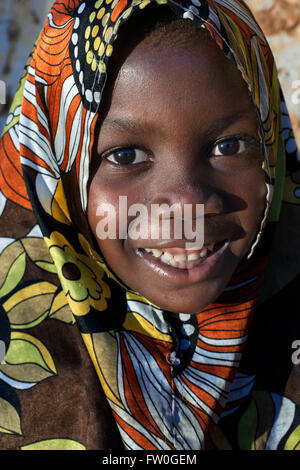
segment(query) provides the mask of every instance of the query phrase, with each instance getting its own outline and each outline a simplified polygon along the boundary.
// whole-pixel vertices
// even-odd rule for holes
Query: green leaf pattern
[[[252,399],[248,408],[242,416],[238,426],[238,440],[240,448],[244,450],[254,450],[254,444],[256,435],[257,419],[258,419],[256,406],[254,400]]]
[[[56,274],[56,270],[43,238],[33,237],[28,237],[20,240],[12,241],[3,251],[0,256],[0,297],[3,309],[8,318],[10,331],[10,341],[4,360],[0,362],[0,370],[4,395],[0,397],[0,434],[22,435],[21,415],[17,397],[13,400],[7,400],[11,393],[15,394],[12,384],[19,389],[31,388],[42,381],[57,374],[56,368],[50,353],[45,345],[35,337],[27,333],[29,329],[37,326],[47,319],[55,318],[70,323],[74,323],[74,318],[62,291],[52,282],[23,281],[24,276],[28,262],[33,262],[41,271],[41,280],[44,272]],[[51,439],[24,446],[24,449],[73,449],[84,449],[83,444],[67,439]]]
[[[1,268],[0,273],[0,297],[5,296],[15,288],[21,280],[24,274],[26,265],[24,249],[22,245],[18,240],[8,246],[2,253],[0,257],[0,264]]]
[[[56,438],[58,439],[52,439],[44,440],[32,443],[21,447],[21,450],[86,450],[85,446],[79,442],[74,440],[68,439],[62,439]]]
[[[280,449],[289,450],[300,450],[300,425],[297,425],[298,421],[297,417],[299,412],[295,403],[286,397],[270,392],[263,390],[253,390],[250,396],[249,404],[243,412],[239,407],[230,415],[232,419],[225,418],[221,418],[212,435],[212,449],[223,450],[276,450]]]
[[[20,417],[17,411],[13,405],[7,401],[0,397],[0,432],[8,434],[15,434],[22,435],[21,426],[21,422]]]
[[[285,445],[284,450],[300,450],[300,425],[298,425],[294,431],[291,434],[287,440]]]

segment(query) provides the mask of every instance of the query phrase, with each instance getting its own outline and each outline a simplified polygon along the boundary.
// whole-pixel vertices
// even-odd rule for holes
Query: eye
[[[246,150],[246,144],[245,140],[235,138],[231,138],[222,141],[218,143],[212,148],[211,155],[218,156],[233,156],[243,152]]]
[[[134,148],[120,148],[105,154],[103,158],[116,165],[121,166],[125,166],[132,165],[146,161],[149,158],[146,152],[140,149]]]

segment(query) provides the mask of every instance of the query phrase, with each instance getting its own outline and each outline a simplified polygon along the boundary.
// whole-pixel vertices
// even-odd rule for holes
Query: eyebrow
[[[214,120],[205,130],[205,135],[213,135],[225,130],[229,127],[234,124],[238,121],[244,118],[251,118],[253,121],[253,118],[256,119],[255,115],[254,110],[250,112],[249,109],[245,109],[218,119]]]
[[[148,121],[134,120],[127,118],[118,118],[112,119],[104,120],[101,127],[111,127],[119,129],[123,131],[130,132],[131,134],[138,135],[154,129],[159,131],[160,129],[156,122],[154,123]],[[249,109],[242,110],[215,120],[203,131],[203,135],[214,135],[224,130],[229,127],[240,119],[249,117],[253,119],[253,117],[256,119],[254,111],[250,113]]]
[[[111,127],[119,129],[123,131],[129,132],[133,134],[137,135],[141,133],[154,128],[155,126],[148,122],[139,120],[139,121],[134,120],[127,118],[123,119],[121,118],[119,119],[112,119],[104,120],[101,127]]]

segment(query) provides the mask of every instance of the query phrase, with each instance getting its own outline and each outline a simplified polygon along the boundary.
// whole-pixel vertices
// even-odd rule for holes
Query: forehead
[[[107,89],[104,95],[109,96],[108,115],[121,114],[125,116],[131,114],[157,114],[157,119],[162,118],[162,109],[166,109],[175,113],[179,110],[187,115],[189,109],[192,117],[195,111],[200,112],[204,110],[212,120],[221,112],[232,110],[239,111],[246,108],[254,114],[246,85],[239,71],[231,61],[225,57],[213,40],[202,40],[198,37],[194,37],[183,43],[176,44],[173,40],[166,40],[154,46],[152,41],[147,38],[139,43],[122,55],[117,56],[114,62]]]

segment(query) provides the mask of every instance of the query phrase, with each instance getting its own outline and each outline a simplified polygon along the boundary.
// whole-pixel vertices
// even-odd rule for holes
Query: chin
[[[160,297],[148,295],[143,295],[145,298],[158,307],[163,310],[168,311],[175,313],[198,314],[217,299],[227,285],[223,285],[218,290],[213,289],[213,292],[209,293],[207,288],[196,288],[197,292],[193,294],[189,292],[184,293],[180,293],[180,290],[176,291],[176,293],[169,292],[164,295],[164,299],[162,301],[162,293],[160,292]],[[201,290],[203,291],[203,295],[201,295]]]

